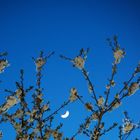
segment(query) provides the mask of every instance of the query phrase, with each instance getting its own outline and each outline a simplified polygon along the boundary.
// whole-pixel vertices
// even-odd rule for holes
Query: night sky
[[[0,79],[4,82],[0,84],[0,104],[4,103],[5,97],[9,94],[2,91],[6,88],[14,91],[16,90],[15,81],[19,81],[19,73],[20,69],[24,69],[25,75],[25,84],[28,88],[29,85],[35,85],[35,76],[36,72],[34,63],[31,57],[37,57],[42,49],[46,55],[51,51],[55,51],[55,55],[50,58],[43,70],[43,76],[42,85],[44,88],[45,100],[50,100],[51,104],[50,106],[53,111],[69,98],[69,92],[71,87],[77,87],[78,93],[84,97],[85,101],[91,101],[87,88],[87,84],[82,75],[79,69],[73,68],[71,63],[60,59],[59,55],[62,54],[72,58],[76,56],[81,48],[90,48],[90,50],[85,67],[89,71],[91,79],[95,86],[95,89],[98,95],[104,95],[105,88],[107,81],[111,74],[111,67],[113,59],[112,51],[105,39],[117,34],[121,47],[126,50],[126,55],[119,65],[117,77],[115,77],[116,85],[112,92],[113,96],[123,85],[124,81],[128,80],[138,63],[140,59],[140,0],[60,0],[39,0],[41,1],[33,0],[0,0],[0,52],[5,51],[9,52],[7,58],[11,65],[0,75]],[[71,104],[59,112],[53,125],[56,126],[60,122],[64,123],[62,130],[65,136],[71,137],[77,130],[80,123],[90,114],[82,105],[79,101]],[[116,121],[121,123],[123,116],[123,111],[128,111],[130,116],[136,121],[140,120],[140,113],[139,109],[140,103],[140,94],[139,90],[136,94],[124,100],[124,101],[120,108],[106,115],[104,119],[106,122],[105,126],[106,128]],[[15,140],[15,135],[14,130],[10,124],[0,124],[0,130],[2,130],[4,135],[3,140]],[[100,140],[117,140],[116,133],[117,135],[119,130],[115,129]],[[70,116],[66,119],[60,118],[60,114],[63,114],[66,110],[70,110]],[[85,135],[79,135],[76,140],[89,140]],[[133,139],[135,135],[140,138],[140,130],[137,130],[135,134],[129,139]],[[30,102],[30,98],[26,100]]]

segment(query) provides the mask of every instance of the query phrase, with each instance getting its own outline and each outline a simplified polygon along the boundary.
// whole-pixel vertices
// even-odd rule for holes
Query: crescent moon
[[[65,114],[61,115],[61,118],[65,119],[66,118],[69,116],[69,111],[66,111]]]

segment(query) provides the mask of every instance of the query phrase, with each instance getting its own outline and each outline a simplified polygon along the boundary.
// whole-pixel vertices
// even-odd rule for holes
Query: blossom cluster
[[[8,60],[2,59],[0,61],[0,73],[4,72],[5,68],[9,66],[9,62],[7,61]]]

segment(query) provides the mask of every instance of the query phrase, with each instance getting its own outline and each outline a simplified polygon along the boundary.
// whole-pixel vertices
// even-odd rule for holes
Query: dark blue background
[[[50,51],[56,51],[55,55],[49,60],[44,70],[43,86],[45,87],[46,100],[51,100],[51,106],[52,110],[56,109],[64,101],[68,99],[69,95],[69,89],[72,87],[77,87],[79,94],[83,96],[86,101],[90,100],[89,97],[86,83],[79,70],[73,68],[70,63],[63,61],[59,58],[59,54],[64,54],[71,57],[76,56],[80,48],[85,48],[90,47],[91,49],[86,66],[95,85],[95,88],[98,94],[103,95],[107,81],[111,73],[111,65],[113,58],[111,49],[107,45],[106,38],[111,37],[115,34],[119,36],[119,41],[121,45],[126,51],[126,56],[119,65],[118,77],[116,79],[117,84],[112,96],[118,91],[116,90],[123,86],[122,82],[128,79],[133,71],[139,60],[140,52],[140,4],[139,0],[85,0],[49,0],[42,0],[38,1],[34,0],[11,0],[0,0],[0,51],[6,51],[9,53],[8,58],[11,65],[0,77],[3,82],[0,86],[1,89],[9,87],[8,88],[12,90],[16,90],[14,83],[18,78],[20,69],[24,67],[25,73],[25,82],[27,86],[30,85],[35,84],[35,67],[31,58],[38,55],[40,50],[43,50],[46,54]],[[69,137],[77,130],[79,125],[89,113],[83,108],[79,102],[76,102],[59,112],[54,125],[59,121],[64,123],[63,129],[65,136]],[[121,122],[123,117],[122,112],[127,109],[134,120],[140,120],[140,113],[139,109],[140,103],[140,92],[124,101],[121,107],[104,118],[107,122],[105,126],[107,127],[115,121]],[[7,139],[15,140],[15,135],[13,129],[9,123],[0,125],[0,129],[2,129],[4,133],[4,140],[9,140]],[[117,128],[109,134],[102,138],[104,139],[112,140],[117,140],[116,133],[118,133]],[[65,112],[67,110],[71,111],[68,119],[63,120],[60,118],[60,114]],[[4,101],[7,94],[1,91],[0,96],[0,104]],[[76,138],[79,140],[85,140],[89,138],[80,135]],[[134,138],[134,136],[140,136],[138,130],[130,139]]]

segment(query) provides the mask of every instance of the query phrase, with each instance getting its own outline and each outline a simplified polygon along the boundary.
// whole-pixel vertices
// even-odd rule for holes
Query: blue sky
[[[42,86],[44,86],[47,99],[45,100],[51,100],[51,104],[52,110],[57,108],[64,101],[69,97],[69,91],[71,87],[77,87],[79,94],[85,97],[86,101],[90,100],[88,94],[86,83],[79,70],[73,68],[71,64],[60,59],[58,55],[63,54],[72,57],[76,56],[80,48],[91,48],[86,66],[89,72],[96,89],[97,93],[103,95],[107,81],[111,73],[111,65],[113,58],[111,49],[107,45],[106,38],[111,37],[115,34],[119,36],[120,45],[126,50],[126,55],[119,66],[119,71],[116,80],[117,84],[115,90],[112,94],[122,87],[122,82],[129,78],[140,58],[140,7],[139,9],[140,4],[139,0],[81,0],[69,0],[65,1],[61,0],[50,0],[52,1],[44,0],[40,1],[34,0],[16,0],[0,0],[0,51],[5,51],[9,52],[8,59],[11,65],[4,73],[0,75],[0,79],[4,82],[0,86],[1,97],[0,98],[0,103],[4,102],[7,93],[2,93],[2,89],[9,87],[8,88],[14,91],[16,88],[14,82],[18,80],[19,71],[22,67],[25,71],[25,85],[30,85],[35,84],[35,67],[31,58],[37,56],[42,49],[46,54],[51,51],[56,51],[55,55],[50,59],[44,69],[43,74],[44,74]],[[70,105],[58,113],[55,124],[59,121],[64,123],[63,131],[66,136],[70,136],[77,130],[78,126],[89,113],[85,110],[79,102]],[[123,116],[123,110],[128,110],[131,117],[136,120],[140,119],[139,107],[140,105],[139,98],[140,100],[140,94],[138,92],[133,96],[125,100],[121,107],[107,116],[105,116],[106,124],[112,124],[115,120],[120,122]],[[15,139],[12,127],[8,124],[2,124],[0,127],[4,133],[4,140]],[[65,112],[66,110],[70,110],[70,117],[64,120],[60,119],[60,114]],[[111,140],[113,135],[114,140],[118,140],[115,136],[117,129],[113,129],[115,130],[102,139],[105,139]],[[88,138],[82,135],[76,138],[79,140],[85,140]],[[140,134],[138,131],[134,134],[140,138]]]

